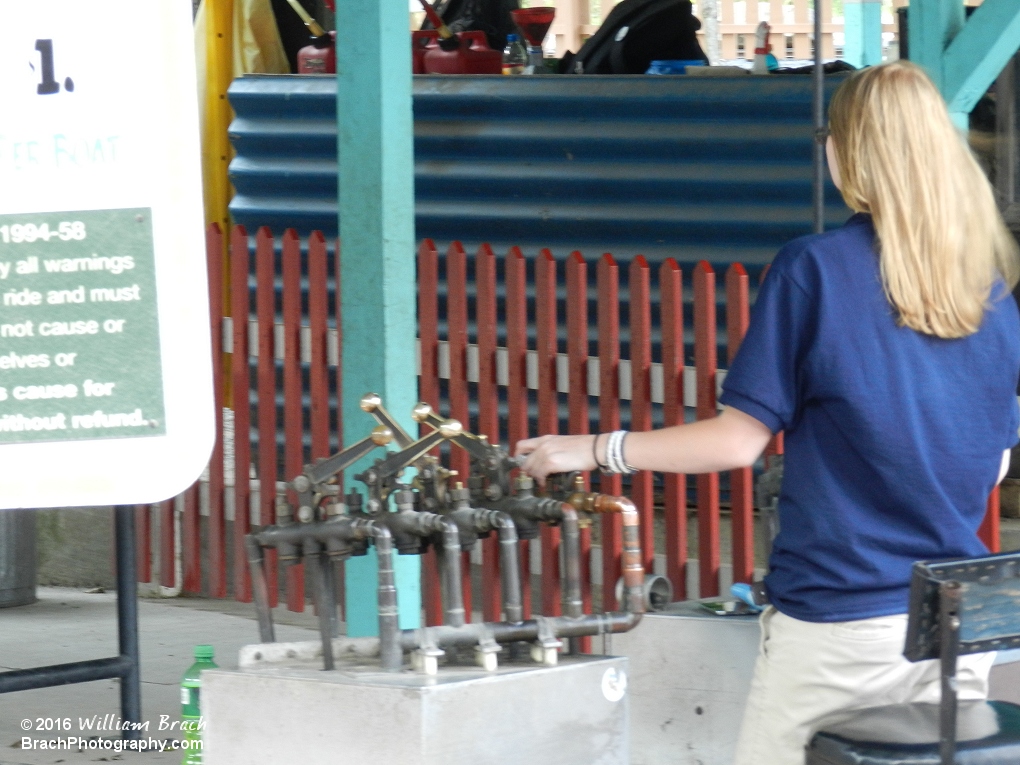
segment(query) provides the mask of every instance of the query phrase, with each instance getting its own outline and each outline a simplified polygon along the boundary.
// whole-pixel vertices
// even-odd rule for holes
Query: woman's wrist
[[[607,471],[607,466],[604,460],[600,460],[598,452],[599,446],[599,442],[601,434],[600,433],[593,436],[592,449],[592,454],[596,468],[603,472]]]
[[[599,438],[602,434],[597,435],[593,443],[593,452],[596,463],[603,472],[613,474],[632,474],[638,471],[627,463],[624,453],[624,446],[628,431],[619,430],[609,433],[604,440],[605,448],[603,459],[599,460],[598,448]]]

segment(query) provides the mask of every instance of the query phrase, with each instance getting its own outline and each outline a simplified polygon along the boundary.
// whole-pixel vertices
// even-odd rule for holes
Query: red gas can
[[[438,36],[427,44],[422,60],[422,67],[425,73],[434,74],[502,74],[502,53],[491,49],[482,30],[457,33],[460,44],[457,48],[447,51],[441,48],[438,41]]]

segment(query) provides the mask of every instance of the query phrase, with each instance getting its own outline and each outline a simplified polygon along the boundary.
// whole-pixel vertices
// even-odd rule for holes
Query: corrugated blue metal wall
[[[765,77],[539,77],[531,78],[418,76],[414,82],[417,236],[445,243],[456,238],[471,246],[488,240],[498,251],[514,243],[531,253],[548,246],[559,258],[578,248],[591,258],[608,251],[625,261],[640,252],[654,262],[672,256],[685,265],[703,259],[719,264],[737,261],[750,265],[767,263],[781,244],[811,230],[811,82],[808,76],[776,75]],[[336,235],[336,78],[308,76],[251,76],[234,81],[229,96],[236,115],[229,134],[237,154],[229,171],[237,193],[229,208],[235,221],[250,227],[318,229]],[[827,219],[833,226],[849,215],[835,189],[829,186]]]
[[[639,253],[654,262],[674,256],[689,277],[693,263],[706,258],[721,272],[732,261],[746,264],[755,286],[759,272],[783,243],[811,231],[811,77],[794,75],[747,77],[550,77],[416,76],[414,84],[417,238],[433,237],[442,247],[457,238],[472,252],[480,242],[490,242],[498,254],[517,244],[530,256],[547,246],[561,259],[577,248],[592,262],[604,252],[612,252],[621,263],[621,278],[626,283],[626,262]],[[230,206],[234,221],[249,228],[269,225],[277,235],[292,226],[303,235],[319,228],[331,239],[337,233],[336,79],[318,76],[248,76],[234,82],[228,93],[236,115],[229,134],[237,155],[229,167],[236,194]],[[850,214],[832,185],[827,189],[827,224],[837,226]],[[629,357],[626,304],[621,307],[622,357]],[[725,311],[719,310],[720,342],[725,343]],[[659,361],[658,327],[653,327],[653,357]],[[596,293],[590,289],[591,313],[594,317]],[[840,80],[832,77],[827,89],[829,95]],[[441,312],[446,287],[440,284]],[[595,326],[589,335],[595,353]],[[560,287],[561,312],[566,289]]]

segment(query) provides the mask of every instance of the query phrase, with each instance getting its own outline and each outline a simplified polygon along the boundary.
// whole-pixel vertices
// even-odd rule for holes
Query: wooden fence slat
[[[199,502],[201,487],[201,482],[196,480],[185,492],[185,503],[184,512],[181,516],[181,553],[185,579],[182,586],[183,591],[192,595],[202,595],[202,566],[200,529]],[[170,560],[174,559],[171,552]],[[164,565],[160,560],[160,566]]]
[[[557,434],[559,430],[557,379],[558,332],[557,315],[557,263],[549,249],[542,249],[536,262],[535,303],[536,350],[538,359],[538,435]],[[542,614],[552,616],[561,615],[560,553],[561,535],[559,527],[543,524],[541,532],[542,570]]]
[[[517,442],[528,437],[528,396],[526,370],[528,314],[527,310],[526,261],[519,247],[511,247],[506,258],[505,274],[508,375],[507,399],[508,403],[508,429],[510,448],[514,448]],[[524,619],[530,618],[532,606],[530,563],[530,542],[523,539],[519,544],[519,553],[522,576],[522,608]]]
[[[607,253],[599,261],[597,267],[598,306],[597,313],[600,380],[599,410],[601,432],[610,432],[620,429],[619,372],[619,268],[612,255]],[[601,515],[603,583],[603,611],[608,612],[618,608],[615,592],[616,582],[620,575],[622,562],[622,525],[619,516],[614,514]],[[600,492],[618,496],[622,491],[622,481],[620,475],[602,475],[600,479]]]
[[[273,235],[267,227],[261,227],[256,236],[256,308],[258,323],[258,351],[257,374],[258,409],[260,507],[259,512],[260,525],[264,527],[275,524],[275,509],[277,466],[276,411],[275,334],[276,304],[275,287],[275,256]],[[274,607],[278,604],[278,552],[272,548],[265,551],[265,559],[270,605]]]
[[[151,510],[149,505],[136,505],[136,530],[137,582],[148,583],[152,581],[152,547],[151,524]]]
[[[569,256],[566,266],[567,353],[568,357],[568,402],[569,432],[573,434],[588,434],[590,430],[588,390],[588,368],[589,346],[587,265],[580,252],[575,251]],[[590,561],[591,545],[591,528],[586,526],[580,530],[582,598],[585,613],[590,613],[592,608],[591,569]],[[579,649],[584,653],[591,652],[591,637],[580,638]],[[590,491],[590,475],[584,474],[585,488]]]
[[[733,581],[749,583],[753,580],[754,566],[754,521],[753,476],[751,467],[731,471],[730,476]],[[749,322],[749,279],[744,266],[736,262],[726,272],[727,358],[731,365],[746,332]]]
[[[438,362],[439,339],[438,334],[438,272],[439,256],[434,242],[430,239],[424,239],[418,249],[418,311],[420,359],[419,397],[438,411],[440,406],[440,390]],[[422,596],[427,626],[434,626],[443,624],[443,613],[435,548],[431,547],[422,557]],[[418,429],[423,436],[430,429],[423,425]]]
[[[251,431],[249,341],[248,328],[250,312],[248,235],[244,226],[234,226],[231,237],[231,302],[232,324],[232,358],[231,369],[234,412],[234,475],[233,578],[235,599],[242,602],[251,602],[251,581],[244,541],[245,536],[250,532],[250,499]]]
[[[206,228],[205,237],[206,266],[209,270],[209,315],[212,346],[213,385],[215,428],[215,442],[210,460],[210,469],[218,450],[222,464],[222,400],[220,390],[221,375],[216,373],[217,357],[215,339],[217,335],[214,318],[217,302],[221,306],[222,282],[217,280],[217,273],[221,273],[219,266],[222,262],[223,236],[218,224],[214,223]],[[181,553],[184,570],[183,591],[200,595],[202,591],[202,542],[200,532],[199,506],[197,500],[186,505],[181,527],[182,547]],[[214,530],[211,521],[208,528],[209,536],[209,554],[210,569],[215,564],[212,558]],[[214,572],[210,570],[210,593],[215,589]],[[188,492],[198,492],[198,482]],[[219,285],[218,295],[212,295],[216,291],[214,283]],[[213,521],[211,513],[208,520]],[[160,569],[164,567],[161,560]],[[174,559],[171,552],[170,560]]]
[[[495,254],[488,244],[482,244],[478,251],[475,263],[476,302],[475,315],[479,361],[479,375],[477,387],[478,413],[478,433],[487,436],[491,444],[499,443],[498,389],[496,376],[497,318],[497,266]],[[501,603],[498,537],[494,532],[482,541],[482,613],[484,622],[500,620]]]
[[[979,537],[993,554],[1001,551],[1000,524],[1000,488],[997,484],[993,489],[988,499],[985,517],[979,529]]]
[[[639,254],[631,263],[629,270],[629,310],[631,377],[631,418],[630,429],[634,431],[650,431],[652,426],[651,377],[651,309],[650,268],[645,258]],[[653,474],[648,471],[642,471],[631,476],[631,496],[639,512],[641,522],[640,535],[644,567],[647,572],[653,572],[655,549]]]
[[[301,365],[301,247],[297,231],[288,228],[283,234],[282,249],[283,304],[284,356],[283,381],[284,388],[285,474],[282,479],[289,482],[301,472],[303,463],[303,419]],[[287,608],[298,613],[304,611],[304,568],[302,562],[287,566]],[[294,508],[298,506],[296,493],[288,490],[288,498]]]
[[[684,370],[685,346],[682,271],[674,259],[668,258],[660,268],[660,320],[662,335],[662,353],[664,396],[664,426],[684,424]],[[664,491],[666,575],[672,582],[675,600],[687,599],[687,578],[686,574],[688,537],[687,516],[686,475],[669,472],[663,476]]]
[[[223,347],[224,287],[224,247],[223,234],[218,224],[214,223],[209,227],[207,254],[212,365],[214,384],[214,413],[215,441],[208,468],[208,523],[209,597],[222,598],[227,597],[226,528],[224,493],[223,431],[224,380]]]
[[[699,421],[716,417],[716,392],[717,372],[715,274],[708,261],[701,261],[695,266],[694,277],[695,361],[697,380],[697,399],[696,414]],[[699,542],[699,568],[700,598],[719,595],[720,541],[719,477],[717,473],[702,474],[697,477],[697,494]]]
[[[172,590],[177,582],[177,572],[174,564],[176,535],[173,525],[173,500],[166,500],[159,503],[159,584]],[[221,598],[225,595],[210,595],[211,598]]]
[[[328,269],[326,241],[321,232],[315,231],[308,238],[308,303],[310,342],[310,358],[309,381],[311,446],[310,456],[312,461],[329,456],[330,452],[329,436],[330,425],[328,363]]]
[[[450,404],[450,417],[461,422],[466,430],[471,430],[469,403],[470,397],[467,370],[468,323],[467,270],[467,255],[460,242],[454,241],[449,247],[446,260],[448,343],[450,362],[450,374],[448,382],[448,392]],[[473,608],[470,553],[463,553],[461,566],[463,598],[467,620],[472,621]],[[470,470],[470,456],[462,449],[454,447],[450,452],[450,467],[458,473],[456,482],[466,486]]]

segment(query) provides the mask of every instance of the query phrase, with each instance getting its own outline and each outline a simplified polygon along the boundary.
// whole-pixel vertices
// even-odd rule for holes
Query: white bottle
[[[527,53],[517,34],[509,34],[507,37],[507,44],[503,52],[502,65],[502,71],[504,75],[519,75],[524,74],[527,63]]]
[[[751,73],[757,75],[765,75],[769,73],[767,58],[770,47],[768,42],[770,29],[770,25],[766,22],[762,21],[758,26],[756,32],[756,40],[755,55],[752,68]]]

